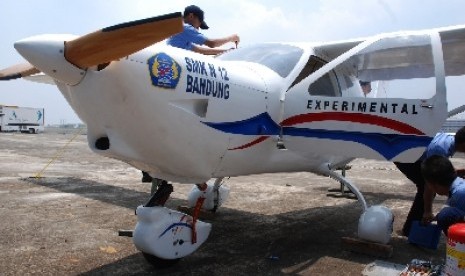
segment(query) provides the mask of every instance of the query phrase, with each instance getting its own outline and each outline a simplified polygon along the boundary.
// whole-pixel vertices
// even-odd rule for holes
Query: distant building
[[[465,126],[465,119],[449,119],[451,120],[446,120],[441,129],[441,131],[446,132],[452,133],[456,133],[461,127]]]

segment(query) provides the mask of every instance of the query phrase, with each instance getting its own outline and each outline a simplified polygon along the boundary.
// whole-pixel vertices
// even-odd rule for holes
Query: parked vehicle
[[[9,132],[18,131],[28,133],[38,133],[44,131],[44,108],[21,107],[15,106],[10,106],[0,105],[0,132]]]

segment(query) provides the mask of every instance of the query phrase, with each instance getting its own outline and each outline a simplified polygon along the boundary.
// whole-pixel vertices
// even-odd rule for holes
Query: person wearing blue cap
[[[209,55],[218,55],[230,49],[217,48],[229,42],[235,43],[236,49],[240,40],[239,36],[235,34],[222,38],[211,39],[199,32],[199,29],[208,29],[209,27],[204,20],[204,11],[195,5],[190,5],[185,8],[183,16],[184,18],[184,29],[181,33],[174,35],[167,40],[167,44],[171,46],[193,51],[199,53]],[[204,48],[202,45],[208,46]]]

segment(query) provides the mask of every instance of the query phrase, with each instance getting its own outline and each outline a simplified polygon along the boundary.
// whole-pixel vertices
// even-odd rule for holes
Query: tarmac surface
[[[266,174],[231,178],[225,182],[231,190],[228,201],[215,214],[212,231],[208,240],[197,252],[180,260],[175,266],[161,270],[148,264],[129,238],[118,236],[118,229],[134,229],[136,221],[135,208],[149,200],[150,184],[141,183],[141,172],[123,162],[102,157],[89,150],[85,135],[47,131],[41,134],[0,133],[0,269],[0,275],[301,275],[359,275],[368,264],[381,258],[342,250],[341,237],[356,237],[358,221],[362,208],[356,200],[327,193],[329,188],[339,188],[339,183],[329,178],[306,173]],[[441,238],[438,250],[427,249],[409,244],[405,238],[397,235],[413,200],[416,188],[389,162],[358,159],[351,162],[352,168],[346,175],[363,192],[369,206],[379,204],[389,207],[395,215],[394,232],[390,243],[394,249],[392,257],[384,261],[407,265],[414,258],[443,263],[446,255],[444,237]],[[174,184],[174,191],[166,206],[174,209],[187,203],[187,195],[193,185]],[[465,168],[465,158],[452,158],[457,168]],[[435,200],[435,211],[439,210],[446,200],[443,196]]]

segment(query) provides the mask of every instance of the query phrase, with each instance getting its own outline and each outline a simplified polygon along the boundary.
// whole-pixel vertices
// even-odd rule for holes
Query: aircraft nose
[[[58,81],[70,85],[75,85],[79,83],[85,75],[85,71],[75,66],[67,61],[64,56],[64,47],[66,42],[75,38],[77,36],[67,35],[42,35],[28,38],[17,41],[14,45],[15,48],[24,58],[41,71]]]

